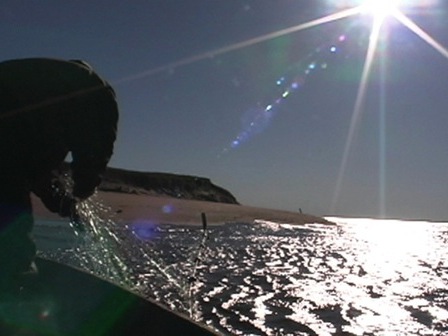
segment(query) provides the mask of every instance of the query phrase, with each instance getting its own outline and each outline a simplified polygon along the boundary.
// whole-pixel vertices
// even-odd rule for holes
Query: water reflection
[[[194,263],[202,236],[199,228],[159,225],[157,234],[149,242],[137,239],[130,229],[117,235],[127,240],[120,252],[124,257],[136,289],[148,296],[158,299],[173,308],[193,313],[193,317],[206,323],[227,334],[252,335],[440,335],[448,332],[448,250],[447,246],[448,224],[438,223],[330,218],[339,224],[332,226],[313,224],[297,226],[259,221],[254,224],[233,224],[210,228],[205,250],[200,263]],[[194,268],[197,281],[187,282]],[[37,232],[41,239],[50,232]],[[56,251],[59,256],[64,254],[63,248]]]
[[[445,239],[448,229],[446,224],[368,220],[349,220],[335,219],[340,223],[333,227],[317,225],[308,225],[297,227],[260,222],[256,226],[239,224],[238,228],[220,229],[215,240],[217,244],[214,260],[219,259],[218,264],[211,268],[210,273],[220,274],[227,281],[219,280],[220,290],[204,284],[203,291],[209,296],[206,302],[215,302],[214,309],[202,306],[203,317],[223,326],[225,330],[238,334],[243,330],[255,334],[309,334],[326,335],[342,333],[349,335],[415,334],[436,335],[448,330],[446,305],[448,278]]]

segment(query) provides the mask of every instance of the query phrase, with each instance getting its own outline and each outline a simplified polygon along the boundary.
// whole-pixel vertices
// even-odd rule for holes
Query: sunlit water
[[[81,267],[126,286],[148,297],[155,298],[175,310],[183,312],[225,334],[248,335],[448,335],[448,223],[438,223],[382,220],[330,218],[337,226],[310,224],[297,226],[259,221],[255,223],[240,223],[208,228],[208,240],[203,234],[201,227],[154,225],[147,222],[124,224],[105,219],[97,228],[104,237],[100,239],[89,231],[75,235],[73,229],[63,222],[41,222],[36,225],[35,235],[41,255]]]

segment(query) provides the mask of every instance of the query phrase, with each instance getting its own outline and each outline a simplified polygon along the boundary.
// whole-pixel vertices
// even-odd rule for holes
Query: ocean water
[[[328,218],[337,225],[308,224],[296,226],[259,220],[254,223],[235,223],[207,228],[207,235],[201,228],[153,223],[147,220],[124,225],[109,219],[84,232],[77,232],[64,222],[36,222],[35,235],[40,255],[81,267],[128,287],[148,297],[155,298],[166,305],[216,329],[225,335],[448,335],[448,223],[437,223],[391,220]]]

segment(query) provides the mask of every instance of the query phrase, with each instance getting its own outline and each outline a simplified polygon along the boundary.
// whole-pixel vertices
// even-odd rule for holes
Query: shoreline
[[[251,223],[257,220],[264,220],[280,223],[301,225],[314,223],[327,224],[333,224],[333,223],[321,217],[302,213],[240,205],[192,200],[180,199],[161,196],[140,195],[112,192],[107,192],[99,191],[95,196],[101,203],[110,208],[117,220],[127,223],[136,223],[134,222],[153,224],[169,224],[202,225],[201,217],[201,213],[206,213],[208,225],[223,225],[227,223]],[[32,195],[33,212],[36,219],[60,220],[61,218],[56,214],[49,212],[43,205],[38,198]]]

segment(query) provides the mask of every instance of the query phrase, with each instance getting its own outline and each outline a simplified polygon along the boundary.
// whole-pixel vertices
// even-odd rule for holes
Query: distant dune
[[[323,218],[306,214],[240,205],[234,196],[224,188],[214,185],[209,179],[200,177],[160,173],[147,173],[108,168],[104,175],[103,180],[95,197],[104,204],[108,206],[118,219],[127,223],[136,222],[142,222],[184,224],[201,224],[201,212],[206,213],[209,224],[222,224],[234,222],[252,222],[258,219],[283,223],[296,224],[314,223],[331,224]],[[58,216],[47,211],[37,198],[33,197],[34,212],[37,218],[46,219],[57,219]]]

